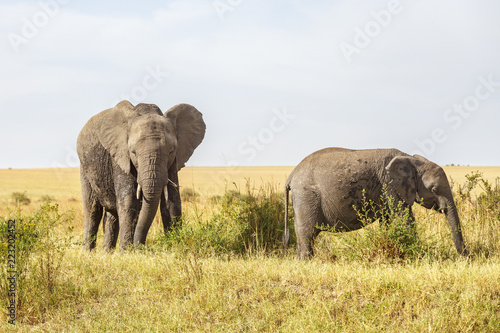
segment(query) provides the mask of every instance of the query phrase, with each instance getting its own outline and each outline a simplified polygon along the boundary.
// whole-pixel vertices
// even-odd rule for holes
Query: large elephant
[[[393,196],[396,203],[402,201],[404,207],[408,207],[410,212],[407,224],[413,225],[414,220],[411,208],[415,201],[430,209],[434,209],[444,213],[450,225],[455,246],[459,253],[467,256],[469,254],[464,244],[460,223],[450,186],[445,173],[441,167],[418,155],[411,156],[395,149],[380,149],[352,150],[340,148],[327,148],[313,153],[302,160],[289,176],[285,185],[285,203],[286,215],[284,240],[287,247],[289,239],[288,221],[288,196],[291,189],[298,249],[298,258],[307,258],[313,255],[313,241],[320,231],[319,226],[328,226],[339,232],[361,229],[364,225],[353,206],[360,210],[364,191],[365,199],[379,204],[384,185],[386,184],[387,194]]]
[[[184,104],[176,105],[163,114],[155,104],[139,104],[134,107],[129,101],[122,101],[113,108],[105,110],[91,118],[82,129],[77,139],[77,150],[81,165],[80,170],[85,223],[84,230],[84,247],[90,250],[95,248],[97,231],[104,212],[105,234],[103,244],[104,249],[114,249],[120,233],[120,246],[122,250],[131,244],[145,244],[146,237],[159,205],[164,229],[168,230],[181,214],[181,202],[178,190],[178,172],[185,164],[204,137],[206,127],[200,112],[190,105]]]

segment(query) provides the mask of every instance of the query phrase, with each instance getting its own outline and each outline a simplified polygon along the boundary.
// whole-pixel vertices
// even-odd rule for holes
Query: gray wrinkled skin
[[[80,161],[81,182],[85,221],[84,236],[84,248],[91,250],[95,248],[98,229],[102,216],[105,230],[103,248],[109,250],[116,247],[117,239],[120,234],[120,246],[122,250],[131,244],[145,244],[147,234],[159,206],[165,231],[169,230],[181,215],[181,203],[178,187],[178,172],[185,164],[195,149],[202,141],[205,133],[205,124],[199,111],[187,104],[176,105],[163,114],[155,104],[139,104],[134,107],[129,101],[122,101],[113,108],[103,111],[91,118],[80,132],[77,142],[77,150]]]
[[[450,225],[455,246],[459,254],[468,255],[462,236],[459,219],[448,180],[442,168],[419,155],[411,156],[395,149],[382,149],[352,150],[340,148],[326,148],[307,156],[290,174],[285,185],[286,216],[288,213],[288,196],[291,189],[295,221],[295,229],[298,246],[298,259],[307,258],[313,255],[313,241],[320,231],[317,226],[328,226],[339,232],[351,231],[363,228],[363,223],[359,220],[353,205],[360,209],[363,197],[361,192],[366,189],[365,198],[379,204],[384,184],[387,184],[387,192],[395,198],[395,202],[403,201],[405,207],[409,207],[410,211],[409,225],[413,225],[414,220],[411,208],[415,201],[430,209],[434,209],[445,214]],[[286,247],[290,236],[286,225],[284,237]]]

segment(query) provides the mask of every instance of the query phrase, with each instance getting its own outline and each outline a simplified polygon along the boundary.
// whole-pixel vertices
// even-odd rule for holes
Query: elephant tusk
[[[142,188],[140,184],[138,184],[136,195],[137,199],[140,200],[141,200],[142,192]]]
[[[168,202],[168,185],[166,185],[163,190],[164,192],[164,196],[166,201]]]
[[[176,188],[178,188],[178,185],[174,182],[172,180],[168,179],[168,183],[169,182]]]

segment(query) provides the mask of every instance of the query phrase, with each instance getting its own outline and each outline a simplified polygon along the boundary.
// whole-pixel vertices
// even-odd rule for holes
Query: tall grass
[[[471,245],[472,250],[475,255],[481,257],[487,257],[500,254],[500,178],[496,179],[494,184],[483,178],[481,172],[477,171],[466,175],[466,182],[457,188],[456,200],[458,212],[461,217],[464,234],[472,240]],[[479,195],[474,196],[472,193],[479,188]]]

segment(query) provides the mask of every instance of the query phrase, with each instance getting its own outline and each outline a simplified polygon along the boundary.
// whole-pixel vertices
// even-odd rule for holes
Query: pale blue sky
[[[41,0],[37,1],[0,1],[0,105],[0,168],[17,168],[78,166],[75,150],[77,134],[90,117],[126,97],[134,104],[141,102],[154,103],[164,110],[178,103],[190,103],[201,111],[207,124],[206,138],[187,164],[197,166],[228,165],[295,165],[313,151],[330,146],[353,148],[395,147],[408,153],[420,152],[439,164],[500,165],[500,151],[497,147],[500,137],[500,19],[500,2],[492,0],[467,0],[301,1],[227,0],[127,1]]]

